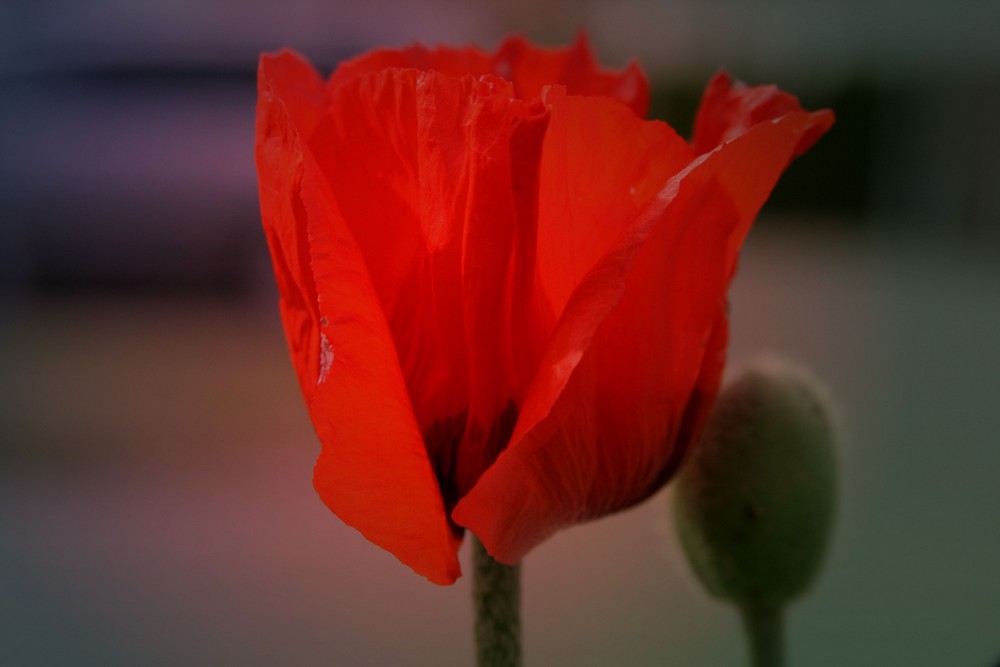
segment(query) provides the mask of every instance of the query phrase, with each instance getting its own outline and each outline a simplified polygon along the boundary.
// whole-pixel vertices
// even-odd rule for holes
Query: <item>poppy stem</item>
[[[474,571],[473,580],[473,596],[475,611],[475,637],[478,667],[518,667],[522,665],[520,634],[520,566],[509,566],[499,563],[490,556],[478,538],[470,535],[472,543]]]
[[[750,660],[749,664],[753,667],[784,667],[783,616],[780,606],[760,606],[746,605],[741,607],[741,611],[750,654]]]

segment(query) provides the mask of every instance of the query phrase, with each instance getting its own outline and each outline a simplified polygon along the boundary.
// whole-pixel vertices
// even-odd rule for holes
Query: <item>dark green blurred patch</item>
[[[652,87],[652,95],[649,118],[663,120],[676,130],[681,137],[690,138],[692,132],[694,119],[704,86],[704,82],[699,83],[674,81],[669,84],[653,82]]]
[[[830,108],[834,110],[837,120],[833,128],[807,153],[794,161],[778,183],[765,208],[768,218],[789,225],[816,224],[817,219],[827,224],[861,229],[866,223],[866,213],[870,207],[874,146],[873,135],[877,90],[868,80],[856,79],[839,88],[800,97],[803,107],[810,109]],[[691,137],[693,122],[704,83],[675,83],[654,85],[650,117],[665,120],[684,137]]]

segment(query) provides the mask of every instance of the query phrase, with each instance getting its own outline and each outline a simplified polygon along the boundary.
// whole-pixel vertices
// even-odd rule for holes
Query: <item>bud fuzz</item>
[[[745,608],[778,608],[807,589],[820,569],[834,516],[835,494],[835,467],[832,430],[827,408],[815,383],[786,365],[767,363],[750,368],[722,391],[710,420],[674,485],[674,516],[681,543],[698,578],[712,595],[730,600]]]

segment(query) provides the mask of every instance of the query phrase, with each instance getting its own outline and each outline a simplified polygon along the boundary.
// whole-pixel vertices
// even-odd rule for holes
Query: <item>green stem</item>
[[[475,635],[478,667],[520,667],[522,663],[520,639],[520,566],[506,566],[493,559],[476,537],[470,535],[472,542],[474,571],[473,578],[473,596],[475,611]]]
[[[760,607],[744,606],[741,611],[745,630],[750,651],[750,666],[755,667],[784,667],[784,651],[782,610],[778,607]]]

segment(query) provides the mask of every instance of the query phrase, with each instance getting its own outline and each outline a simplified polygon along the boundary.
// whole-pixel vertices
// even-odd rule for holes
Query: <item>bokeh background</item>
[[[469,581],[444,589],[425,582],[328,513],[310,488],[317,446],[286,354],[257,206],[252,150],[257,53],[291,44],[324,68],[370,47],[422,41],[495,45],[510,30],[556,46],[585,28],[605,65],[640,60],[655,85],[654,114],[687,131],[701,86],[720,65],[750,83],[777,82],[813,108],[834,107],[839,123],[813,151],[792,166],[751,234],[732,291],[733,367],[768,349],[800,361],[824,379],[841,412],[841,499],[837,528],[825,572],[814,591],[793,608],[789,629],[790,665],[992,666],[1000,659],[1000,136],[1000,30],[995,3],[972,0],[540,0],[476,1],[200,0],[5,0],[0,11],[0,663],[10,665],[471,665]],[[740,665],[743,644],[736,614],[699,591],[677,549],[666,490],[634,510],[561,533],[527,557],[524,570],[525,649],[534,666]]]

